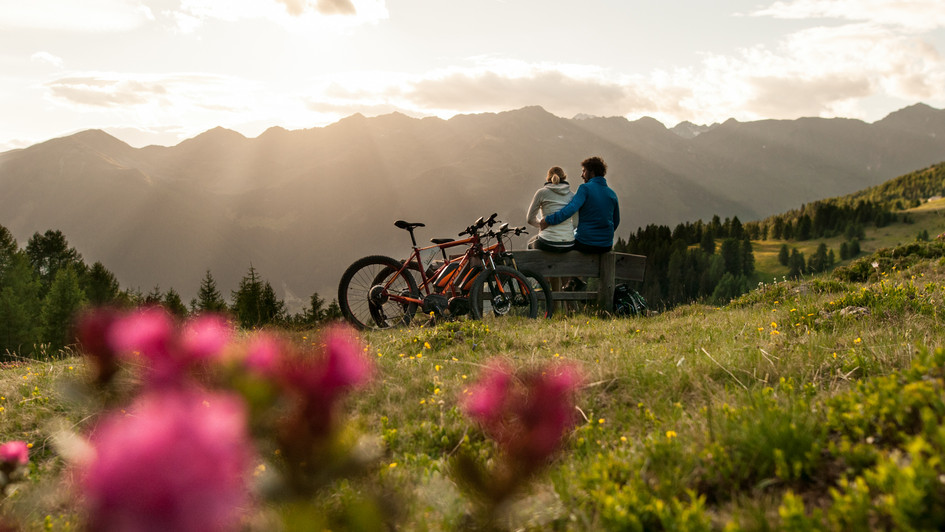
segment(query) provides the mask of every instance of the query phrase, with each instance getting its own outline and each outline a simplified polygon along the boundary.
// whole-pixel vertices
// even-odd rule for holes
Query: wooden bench
[[[530,270],[546,278],[557,277],[591,277],[600,279],[597,291],[573,292],[559,291],[553,292],[553,299],[564,301],[596,301],[602,310],[611,311],[613,307],[613,294],[618,280],[629,281],[643,281],[646,263],[646,256],[615,252],[600,254],[585,254],[575,251],[564,253],[553,253],[537,250],[517,250],[513,252],[517,267]]]

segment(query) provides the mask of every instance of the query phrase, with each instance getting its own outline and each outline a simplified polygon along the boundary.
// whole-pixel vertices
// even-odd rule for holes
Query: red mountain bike
[[[338,301],[344,316],[351,324],[361,329],[386,328],[409,325],[418,311],[434,320],[438,318],[455,318],[468,315],[475,319],[510,316],[537,317],[538,305],[536,294],[528,280],[519,272],[509,267],[495,264],[492,256],[483,250],[480,231],[488,222],[480,218],[475,223],[459,234],[463,240],[433,239],[433,246],[419,247],[413,230],[425,224],[396,221],[395,226],[411,233],[412,253],[402,262],[387,256],[373,255],[355,261],[344,273],[339,284]],[[433,256],[439,249],[444,261],[438,268],[427,268],[424,259]],[[466,245],[464,254],[453,257],[447,256],[446,249]],[[419,282],[413,277],[419,275]]]

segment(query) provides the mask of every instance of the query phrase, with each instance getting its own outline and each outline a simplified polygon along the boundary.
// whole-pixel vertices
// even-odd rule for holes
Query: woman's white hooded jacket
[[[528,224],[537,227],[542,219],[564,207],[574,195],[566,181],[556,184],[548,182],[536,192],[528,210],[527,217]],[[538,236],[544,241],[553,242],[564,242],[569,243],[574,241],[574,229],[578,222],[578,217],[576,213],[573,217],[557,225],[551,226],[539,232]]]

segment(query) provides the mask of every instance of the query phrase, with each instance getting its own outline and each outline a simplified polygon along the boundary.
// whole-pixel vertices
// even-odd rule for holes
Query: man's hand
[[[544,219],[543,219],[539,222],[539,226],[541,230],[545,230],[549,226],[548,222]]]

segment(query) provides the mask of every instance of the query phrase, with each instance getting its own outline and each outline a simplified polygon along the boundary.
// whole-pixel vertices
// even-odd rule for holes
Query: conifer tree
[[[179,318],[184,318],[187,314],[187,309],[177,291],[173,288],[169,288],[167,292],[165,293],[161,302],[165,309],[173,315]]]
[[[4,271],[8,268],[18,250],[18,246],[16,241],[11,232],[5,227],[0,224],[0,280],[2,280]]]
[[[120,293],[120,288],[116,276],[111,272],[100,262],[95,262],[86,275],[82,279],[83,290],[89,303],[93,305],[103,305],[113,303],[119,299]]]
[[[713,235],[711,231],[707,230],[703,232],[702,237],[700,241],[700,248],[704,253],[709,254],[715,254],[715,240]]]
[[[213,277],[210,270],[208,269],[203,280],[202,280],[198,291],[198,295],[194,305],[194,310],[198,312],[225,312],[227,309],[227,304],[217,288],[215,279]]]
[[[738,240],[727,238],[722,243],[720,253],[724,261],[726,272],[730,273],[737,276],[742,273],[742,263],[743,263],[740,252],[740,244]]]
[[[790,256],[790,252],[787,244],[782,244],[778,254],[778,262],[783,266],[787,266],[789,262]]]
[[[326,313],[325,305],[325,301],[317,292],[313,292],[310,298],[310,305],[309,309],[306,309],[306,319],[311,323],[316,323],[322,321]]]
[[[284,302],[277,297],[270,283],[267,280],[263,285],[261,305],[262,313],[262,319],[264,324],[270,324],[279,322],[285,319],[286,310]]]
[[[333,299],[326,310],[324,319],[327,321],[337,320],[342,318],[342,313],[339,305],[337,300]]]
[[[155,285],[148,294],[144,296],[144,300],[143,301],[144,305],[150,306],[161,305],[163,302],[163,294],[161,289],[159,285]]]
[[[69,341],[68,335],[70,331],[74,317],[85,303],[85,297],[79,285],[78,277],[72,265],[67,265],[57,271],[56,275],[43,302],[41,314],[44,341],[49,343],[54,350],[64,347]]]
[[[8,352],[26,356],[31,353],[34,345],[42,341],[41,303],[40,296],[40,283],[25,253],[17,252],[10,257],[0,281],[0,356]]]
[[[742,274],[745,276],[751,276],[755,270],[755,264],[752,245],[747,233],[742,239],[739,251],[742,264]]]
[[[803,253],[798,251],[797,248],[793,248],[789,261],[789,272],[788,277],[795,280],[805,273],[806,267],[805,258]]]
[[[56,275],[59,270],[69,265],[73,266],[74,273],[81,273],[85,268],[81,255],[73,248],[69,246],[65,237],[61,231],[48,230],[43,234],[35,233],[28,241],[25,251],[42,282],[44,291],[48,290]]]
[[[238,321],[243,328],[250,328],[262,324],[261,308],[260,308],[262,289],[261,283],[254,267],[250,265],[247,275],[242,278],[237,289],[232,292],[232,309]]]

